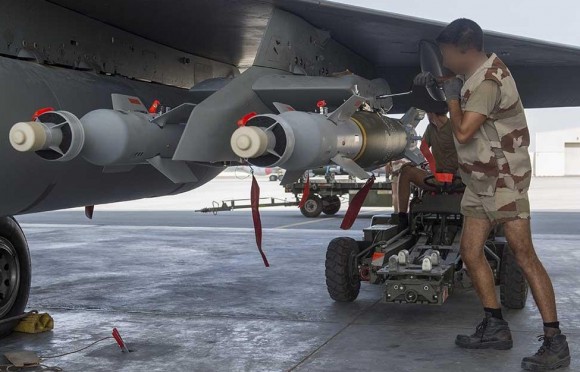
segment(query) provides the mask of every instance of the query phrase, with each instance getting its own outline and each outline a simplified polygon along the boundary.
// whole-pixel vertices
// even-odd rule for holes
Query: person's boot
[[[523,358],[521,366],[523,370],[534,371],[547,371],[569,366],[571,358],[567,341],[565,335],[561,334],[560,330],[556,328],[545,328],[545,335],[538,337],[538,341],[543,341],[543,343],[536,354],[532,356]]]
[[[488,349],[505,350],[513,348],[513,342],[510,330],[507,321],[490,316],[492,315],[486,311],[484,320],[477,326],[474,334],[470,335],[458,335],[455,342],[460,347],[470,349]]]

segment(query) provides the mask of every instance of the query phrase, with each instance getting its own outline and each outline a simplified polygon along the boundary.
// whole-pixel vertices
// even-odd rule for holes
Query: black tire
[[[360,277],[358,272],[358,268],[354,267],[354,259],[359,252],[359,248],[357,242],[351,238],[336,238],[331,241],[327,249],[325,265],[325,272],[327,289],[329,294],[332,299],[338,302],[352,302],[357,298],[360,290]]]
[[[322,200],[319,196],[315,195],[310,195],[306,201],[303,207],[300,208],[301,213],[306,217],[311,218],[315,218],[319,216],[322,212],[323,205]]]
[[[515,257],[507,245],[506,245],[503,250],[500,272],[500,296],[502,305],[510,309],[523,309],[525,306],[528,294],[528,284],[522,270],[517,263]]]
[[[322,212],[327,215],[335,215],[341,208],[341,201],[339,197],[337,196],[328,196],[330,197],[326,197],[322,198]]]
[[[25,236],[17,222],[11,217],[0,217],[0,320],[6,318],[14,317],[23,313],[26,307],[29,295],[31,280],[31,266],[28,245]],[[18,320],[4,324],[0,323],[0,337],[3,337],[11,333]]]
[[[274,181],[278,181],[278,176],[276,175],[270,175],[269,177],[269,181],[276,182]]]

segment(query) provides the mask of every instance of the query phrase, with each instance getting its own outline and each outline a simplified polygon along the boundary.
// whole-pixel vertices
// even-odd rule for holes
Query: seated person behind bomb
[[[422,147],[426,145],[431,148],[431,151],[435,160],[435,168],[437,173],[441,173],[456,174],[458,170],[458,159],[450,120],[447,115],[447,110],[443,109],[438,112],[427,112],[429,124],[422,138]],[[425,178],[432,174],[428,171],[418,167],[408,166],[404,166],[399,177],[398,192],[398,216],[397,220],[401,230],[405,229],[408,225],[408,213],[411,184],[423,189],[429,187],[424,183]]]

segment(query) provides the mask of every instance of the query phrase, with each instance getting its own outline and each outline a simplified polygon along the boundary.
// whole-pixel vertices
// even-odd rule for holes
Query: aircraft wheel
[[[270,175],[269,177],[269,181],[276,182],[274,181],[278,181],[278,176],[276,175]]]
[[[326,197],[322,198],[322,212],[327,215],[335,215],[341,208],[341,201],[339,197],[337,196],[328,196],[330,197]]]
[[[300,208],[301,212],[305,217],[312,218],[318,217],[322,212],[323,205],[322,200],[319,196],[315,195],[311,195],[307,199],[302,208]]]
[[[11,217],[0,217],[0,337],[8,335],[16,325],[18,320],[1,324],[2,319],[13,317],[23,313],[27,305],[31,281],[31,268],[30,257],[27,243],[24,234],[16,221]]]
[[[358,267],[354,267],[356,255],[360,252],[357,242],[351,238],[336,238],[331,241],[327,249],[325,265],[325,272],[327,289],[329,294],[332,299],[338,302],[352,302],[357,298],[360,290],[360,276],[358,271]]]
[[[522,270],[517,263],[515,257],[507,245],[506,245],[503,250],[500,272],[500,296],[502,305],[511,309],[523,309],[525,306],[528,294],[528,284]]]

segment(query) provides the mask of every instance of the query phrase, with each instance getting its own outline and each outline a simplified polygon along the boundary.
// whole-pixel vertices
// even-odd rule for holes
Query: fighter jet
[[[392,96],[410,91],[412,77],[422,69],[438,72],[437,51],[429,41],[443,27],[441,23],[318,0],[231,0],[159,1],[1,0],[0,67],[0,177],[0,319],[10,319],[25,310],[30,286],[30,261],[25,236],[12,216],[86,205],[89,218],[95,205],[182,193],[197,188],[217,176],[226,166],[244,164],[260,167],[280,167],[287,170],[282,183],[292,182],[306,170],[334,164],[356,176],[368,177],[367,170],[405,156],[420,162],[414,129],[423,112],[412,107],[410,95]],[[487,31],[485,48],[498,54],[516,76],[525,108],[580,106],[580,52],[578,48]],[[9,332],[14,321],[0,323],[0,335]],[[406,113],[402,119],[390,119],[387,114]]]

